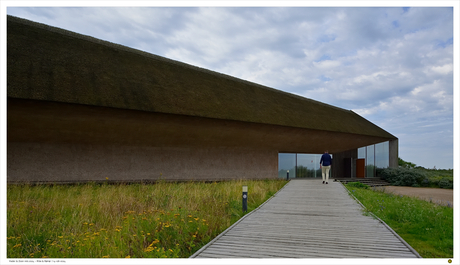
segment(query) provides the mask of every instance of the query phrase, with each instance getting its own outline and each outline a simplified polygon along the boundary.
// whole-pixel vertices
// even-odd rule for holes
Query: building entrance
[[[320,165],[320,161],[322,154],[312,154],[290,153],[279,153],[278,166],[278,174],[279,178],[286,178],[289,169],[289,178],[322,178],[321,173]]]

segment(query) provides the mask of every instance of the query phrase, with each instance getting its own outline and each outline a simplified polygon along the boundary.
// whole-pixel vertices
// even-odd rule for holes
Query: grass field
[[[377,191],[366,187],[359,187],[363,184],[349,183],[346,187],[368,210],[376,215],[392,228],[396,232],[424,258],[453,258],[453,208],[436,204],[415,198],[399,195],[388,194],[381,191]]]
[[[172,183],[160,182],[156,184],[133,184],[129,185],[89,184],[71,186],[59,185],[51,186],[7,185],[7,258],[181,258],[188,257],[244,215],[242,208],[242,185],[248,185],[248,212],[256,208],[288,182],[281,180],[271,180],[255,181],[237,180],[217,183]]]

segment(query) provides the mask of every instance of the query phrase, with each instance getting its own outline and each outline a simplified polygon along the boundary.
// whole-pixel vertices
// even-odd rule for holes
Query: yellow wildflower
[[[144,252],[150,252],[154,250],[154,248],[150,246],[148,247],[145,249],[144,248]]]

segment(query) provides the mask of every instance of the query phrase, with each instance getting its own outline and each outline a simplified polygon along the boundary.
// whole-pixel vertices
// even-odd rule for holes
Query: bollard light
[[[242,198],[243,202],[242,200],[243,206],[243,212],[247,212],[247,200],[248,186],[244,185],[242,188],[243,193]]]
[[[287,176],[286,180],[289,180],[289,170],[287,170]]]

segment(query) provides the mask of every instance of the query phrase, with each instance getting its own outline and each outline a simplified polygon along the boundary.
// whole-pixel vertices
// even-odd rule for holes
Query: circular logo
[[[243,198],[246,199],[247,197],[246,193],[244,196],[243,194]]]

